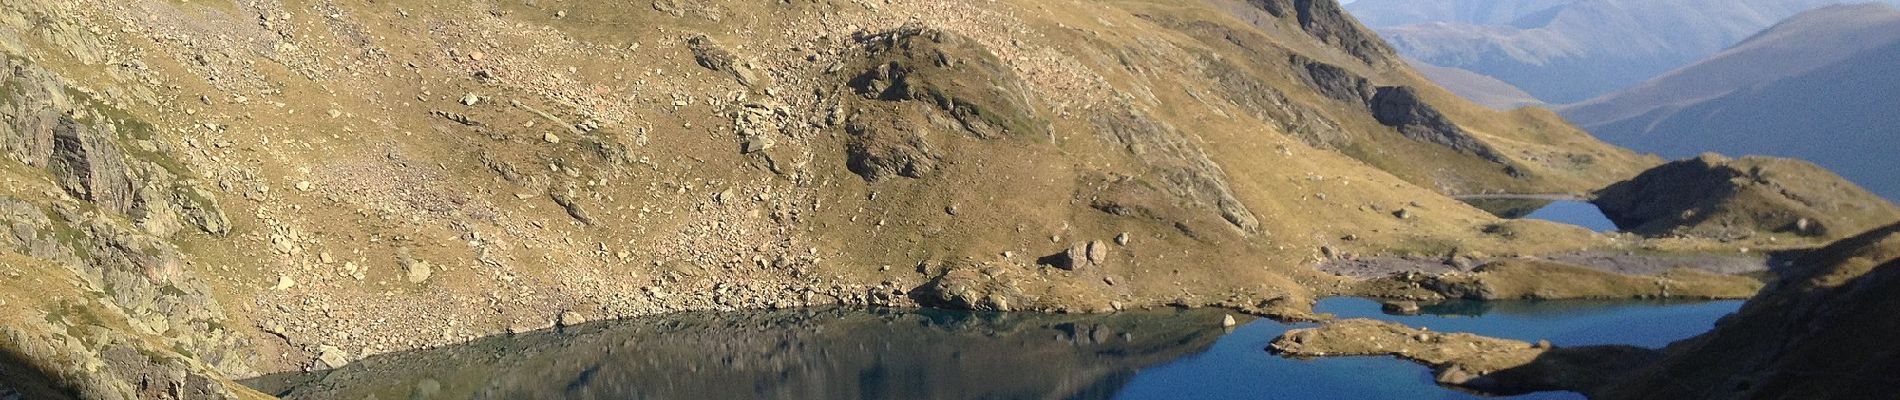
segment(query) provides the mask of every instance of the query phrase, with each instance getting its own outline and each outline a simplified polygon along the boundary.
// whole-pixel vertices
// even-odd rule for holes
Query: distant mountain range
[[[1663,73],[1699,60],[1734,44],[1787,17],[1819,7],[1855,1],[1827,0],[1360,0],[1347,5],[1348,10],[1391,42],[1402,54],[1428,64],[1470,71],[1509,83],[1547,103],[1562,104],[1578,102],[1635,85]],[[1900,4],[1900,0],[1881,0],[1890,4]]]
[[[1828,7],[1800,14],[1722,52],[1629,89],[1559,109],[1563,115],[1609,142],[1669,157],[1687,157],[1706,150],[1732,154],[1760,154],[1802,158],[1826,167],[1890,199],[1900,198],[1900,158],[1892,154],[1900,148],[1900,56],[1900,11],[1883,3]]]
[[[1494,109],[1507,110],[1529,105],[1543,104],[1536,97],[1508,83],[1492,77],[1457,68],[1442,67],[1414,60],[1406,60],[1420,74],[1444,88],[1475,103]]]

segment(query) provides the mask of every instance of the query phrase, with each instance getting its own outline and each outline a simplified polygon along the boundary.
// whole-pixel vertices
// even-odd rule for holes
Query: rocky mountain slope
[[[1773,236],[1825,238],[1831,240],[1852,236],[1900,220],[1900,208],[1816,165],[1798,160],[1755,157],[1732,159],[1714,154],[1705,154],[1695,158],[1669,163],[1600,190],[1593,202],[1623,231],[1653,236],[1686,236],[1733,240]]]
[[[1900,132],[1900,117],[1889,111],[1900,108],[1900,102],[1890,94],[1900,90],[1900,79],[1894,78],[1890,67],[1900,60],[1900,11],[1881,3],[1823,8],[1798,15],[1718,54],[1650,80],[1639,86],[1559,109],[1566,117],[1611,142],[1670,157],[1687,157],[1702,151],[1791,157],[1814,161],[1890,199],[1900,198],[1900,178],[1893,174],[1900,164],[1883,152]]]
[[[1112,1],[1084,7],[1038,0],[954,4],[930,1],[711,2],[698,0],[481,2],[80,1],[22,0],[0,3],[0,151],[0,208],[7,234],[0,236],[0,342],[10,388],[42,398],[183,398],[260,396],[227,381],[276,371],[333,368],[368,355],[425,348],[588,320],[677,311],[846,304],[924,305],[1003,310],[1102,311],[1142,305],[1218,305],[1289,318],[1306,318],[1311,299],[1349,280],[1310,268],[1331,249],[1365,255],[1536,254],[1641,245],[1549,223],[1500,221],[1445,194],[1492,192],[1583,193],[1633,175],[1657,161],[1606,145],[1542,110],[1496,112],[1465,102],[1424,80],[1331,1]]]
[[[1462,69],[1503,80],[1551,104],[1575,103],[1627,88],[1727,48],[1788,17],[1823,6],[1864,1],[1816,0],[1471,0],[1442,1],[1365,0],[1349,5],[1353,13],[1376,29],[1404,55],[1438,66]]]
[[[1888,338],[1900,325],[1892,314],[1900,308],[1900,299],[1890,294],[1900,289],[1900,225],[1894,225],[1842,241],[1804,256],[1784,279],[1744,305],[1740,311],[1720,321],[1712,332],[1674,344],[1667,351],[1667,358],[1597,392],[1605,399],[1834,399],[1865,398],[1900,389],[1900,383],[1889,378],[1900,362],[1900,349]]]

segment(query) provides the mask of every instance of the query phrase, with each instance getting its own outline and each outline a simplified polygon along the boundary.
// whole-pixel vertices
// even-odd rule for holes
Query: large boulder
[[[1026,309],[1031,302],[1007,269],[998,267],[987,267],[971,264],[961,264],[949,267],[945,272],[921,286],[911,291],[910,297],[922,306],[981,311],[1009,311]]]

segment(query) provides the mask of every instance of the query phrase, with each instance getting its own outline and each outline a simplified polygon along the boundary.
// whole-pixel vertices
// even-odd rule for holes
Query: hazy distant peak
[[[1745,47],[1754,42],[1781,39],[1788,36],[1814,32],[1820,30],[1840,30],[1853,27],[1878,25],[1900,21],[1900,10],[1891,5],[1882,3],[1861,3],[1857,4],[1843,4],[1826,6],[1798,14],[1778,23],[1739,43],[1736,47]]]
[[[1762,154],[1809,159],[1890,198],[1900,198],[1900,181],[1891,172],[1900,166],[1884,153],[1900,126],[1900,118],[1890,112],[1900,104],[1891,94],[1900,89],[1900,81],[1891,74],[1892,65],[1900,62],[1900,10],[1884,4],[1858,4],[1826,7],[1795,15],[1732,47],[1628,89],[1559,109],[1564,116],[1608,141],[1667,156],[1683,156],[1710,150],[1741,154]]]
[[[1815,8],[1844,3],[1840,0],[1444,0],[1440,1],[1360,0],[1346,7],[1359,19],[1385,36],[1403,54],[1435,65],[1463,69],[1500,79],[1553,104],[1582,101],[1632,86],[1715,53],[1742,41],[1786,18]],[[1872,14],[1865,8],[1845,8],[1831,12]],[[1887,4],[1900,4],[1900,0],[1880,0]]]

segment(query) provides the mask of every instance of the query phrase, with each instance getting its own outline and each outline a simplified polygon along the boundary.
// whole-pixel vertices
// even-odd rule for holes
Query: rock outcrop
[[[1538,391],[1567,390],[1595,387],[1615,381],[1623,372],[1645,365],[1661,357],[1658,351],[1628,346],[1590,346],[1574,348],[1556,348],[1545,342],[1533,343],[1461,333],[1443,333],[1408,327],[1397,323],[1363,319],[1332,321],[1316,328],[1291,330],[1271,341],[1268,350],[1280,355],[1296,357],[1365,356],[1395,356],[1430,366],[1438,383],[1497,395],[1512,395]]]
[[[853,50],[860,58],[853,67],[861,71],[845,82],[860,98],[850,102],[844,127],[849,136],[847,167],[866,179],[873,181],[889,177],[923,178],[935,171],[946,156],[928,142],[935,132],[952,131],[983,139],[1033,140],[1047,135],[1019,77],[999,62],[996,56],[977,41],[953,33],[916,26],[906,26],[895,30],[867,35],[856,39],[861,48]],[[944,119],[955,120],[954,126],[930,123]]]
[[[1503,163],[1508,161],[1494,149],[1475,138],[1421,98],[1415,89],[1408,87],[1380,87],[1368,101],[1374,117],[1381,123],[1395,128],[1408,139],[1444,146],[1459,152],[1470,154],[1490,161]]]
[[[1593,202],[1622,230],[1650,236],[1689,236],[1732,240],[1774,235],[1825,240],[1850,236],[1900,220],[1900,208],[1820,167],[1798,160],[1757,157],[1728,158],[1713,154],[1704,155],[1659,166],[1625,182],[1614,184],[1597,192]]]
[[[1018,278],[1011,275],[1012,271],[998,267],[986,267],[974,265],[956,265],[949,267],[946,271],[910,293],[910,297],[922,306],[956,309],[990,311],[1013,311],[1030,309],[1034,299],[1027,297]]]
[[[1159,186],[1161,195],[1175,203],[1188,206],[1196,216],[1177,216],[1170,218],[1177,225],[1209,215],[1216,216],[1227,223],[1228,227],[1246,235],[1259,234],[1260,226],[1258,219],[1232,192],[1226,172],[1202,150],[1190,142],[1188,137],[1173,127],[1161,124],[1142,114],[1122,111],[1109,111],[1090,119],[1098,135],[1103,135],[1120,145],[1130,155],[1143,162],[1150,171],[1148,180],[1138,184],[1150,187]]]
[[[1334,46],[1363,61],[1375,64],[1389,63],[1394,60],[1395,51],[1375,34],[1359,25],[1357,21],[1350,17],[1337,0],[1248,0],[1252,5],[1263,8],[1276,17],[1295,19],[1302,30],[1327,44]]]
[[[5,372],[10,376],[40,375],[42,384],[63,396],[145,398],[210,398],[234,396],[220,380],[221,372],[250,373],[251,357],[243,352],[248,340],[225,327],[230,320],[206,281],[187,271],[188,256],[169,240],[188,231],[216,236],[229,232],[229,223],[216,202],[152,141],[153,127],[68,86],[60,76],[24,59],[0,54],[0,143],[10,162],[47,177],[67,199],[46,201],[55,190],[9,178],[0,199],[0,255],[13,278],[0,283],[0,289],[28,298],[9,300],[43,302],[50,315],[5,316],[9,322],[1,329],[0,350],[39,372]],[[30,272],[33,282],[16,279]]]

